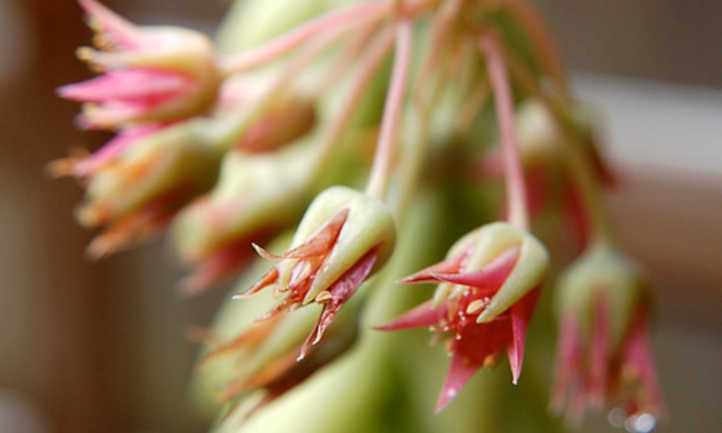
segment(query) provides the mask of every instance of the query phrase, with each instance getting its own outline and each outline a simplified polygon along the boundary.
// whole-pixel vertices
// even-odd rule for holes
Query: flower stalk
[[[494,98],[503,157],[506,192],[508,207],[508,218],[511,223],[520,228],[525,230],[529,227],[525,181],[517,145],[511,90],[507,76],[506,68],[498,41],[493,35],[485,34],[479,42],[479,46],[486,58],[489,77],[492,93]]]

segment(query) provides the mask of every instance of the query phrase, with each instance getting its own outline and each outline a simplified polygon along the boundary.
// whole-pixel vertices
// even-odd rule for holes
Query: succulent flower
[[[440,364],[430,358],[418,360],[419,341],[406,345],[406,335],[370,332],[364,324],[385,323],[430,295],[388,290],[389,282],[431,262],[460,228],[474,227],[496,214],[505,221],[485,224],[455,242],[443,261],[400,280],[404,283],[438,283],[432,298],[380,328],[385,331],[429,326],[437,338],[446,338],[451,362],[437,405],[437,413],[449,404],[480,368],[493,366],[506,350],[514,385],[520,378],[528,328],[551,257],[536,235],[564,253],[569,232],[588,250],[560,281],[561,333],[553,406],[576,421],[589,408],[608,403],[630,431],[648,432],[662,411],[662,399],[652,365],[646,327],[648,296],[634,265],[611,246],[612,232],[598,189],[611,179],[597,152],[592,119],[567,88],[565,71],[543,23],[525,1],[475,2],[460,0],[278,1],[246,0],[233,7],[216,46],[201,33],[174,27],[137,27],[92,0],[78,0],[89,16],[96,48],[79,48],[78,55],[103,75],[57,89],[61,97],[86,103],[79,118],[80,127],[112,130],[118,134],[94,154],[79,153],[49,166],[55,175],[71,175],[87,186],[86,200],[77,213],[82,225],[108,228],[89,245],[90,255],[97,257],[160,232],[173,222],[173,237],[181,259],[195,268],[182,287],[191,294],[244,270],[240,286],[252,288],[228,300],[212,330],[195,333],[205,342],[193,388],[211,410],[227,407],[214,431],[445,431],[505,430],[495,424],[522,425],[492,415],[504,402],[502,393],[472,417],[462,400],[432,422],[416,409],[427,402],[429,381],[420,386],[418,368],[427,378]],[[503,176],[504,204],[484,196],[466,200],[467,192],[498,192],[497,183],[468,185],[467,166],[473,166],[479,182]],[[464,390],[468,401],[499,386],[491,374]],[[567,212],[566,224],[530,225],[530,218],[543,209],[553,216]],[[290,242],[272,243],[268,251],[258,246],[297,222],[310,202]],[[478,154],[497,135],[500,149],[479,163]],[[376,282],[361,287],[393,254],[393,259]],[[253,249],[262,257],[275,262],[270,269],[265,261],[248,268]],[[358,186],[366,179],[365,192],[343,186],[333,184]],[[371,142],[376,142],[373,159],[365,155]],[[484,110],[487,97],[493,100],[493,112]],[[547,415],[533,409],[529,419]],[[396,224],[403,229],[396,247]]]
[[[199,121],[187,121],[146,134],[125,144],[118,154],[98,165],[99,159],[90,159],[88,165],[76,165],[76,170],[92,167],[87,171],[88,179],[86,201],[78,210],[77,215],[82,225],[89,227],[107,226],[108,228],[90,244],[88,250],[91,256],[100,257],[123,246],[140,241],[154,235],[166,227],[176,212],[190,199],[210,187],[216,175],[219,156],[216,148],[206,143],[197,132],[202,125]]]
[[[507,349],[514,383],[518,382],[523,359],[526,330],[537,300],[540,282],[546,270],[548,259],[546,250],[534,237],[506,223],[492,223],[466,235],[452,247],[446,260],[401,280],[402,283],[439,282],[435,298],[404,314],[380,330],[394,330],[432,326],[432,331],[451,336],[447,349],[452,357],[450,369],[437,404],[437,411],[441,411],[458,393],[464,385],[480,367],[494,365],[501,350]]]
[[[96,32],[94,42],[98,50],[88,47],[79,48],[76,55],[104,74],[99,77],[83,82],[60,87],[57,92],[61,97],[86,103],[78,124],[88,128],[116,128],[137,122],[178,120],[202,113],[214,103],[221,78],[216,66],[214,50],[211,41],[203,34],[182,28],[170,27],[139,27],[123,19],[94,0],[77,0],[89,16],[90,25]]]
[[[625,418],[645,415],[655,418],[661,414],[663,403],[650,352],[646,324],[648,304],[642,277],[633,262],[606,244],[597,244],[587,252],[561,277],[559,294],[561,303],[560,338],[558,349],[556,382],[553,389],[552,407],[558,411],[567,406],[567,418],[574,423],[579,423],[587,409],[601,407],[606,403],[620,405]]]
[[[268,320],[280,313],[314,303],[322,304],[323,308],[317,324],[304,344],[299,355],[300,360],[318,343],[341,308],[351,297],[374,270],[380,268],[391,254],[395,240],[395,231],[393,219],[385,204],[379,200],[349,188],[337,186],[325,190],[312,202],[300,224],[288,252],[280,256],[271,254],[258,246],[254,245],[260,255],[270,260],[279,260],[278,264],[259,280],[245,295],[252,295],[271,285],[275,285],[275,291],[284,298],[261,319]]]

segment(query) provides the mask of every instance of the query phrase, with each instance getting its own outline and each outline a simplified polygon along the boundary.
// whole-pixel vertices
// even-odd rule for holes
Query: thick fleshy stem
[[[599,182],[595,177],[592,164],[585,152],[583,144],[578,138],[573,124],[562,102],[557,95],[550,92],[538,84],[533,75],[522,61],[507,50],[502,53],[506,60],[512,76],[525,92],[538,98],[544,103],[554,119],[564,139],[566,146],[565,158],[571,175],[579,190],[592,230],[590,242],[610,242],[612,238],[612,231],[610,222],[601,197]]]
[[[381,198],[385,194],[389,179],[395,147],[398,137],[400,117],[405,95],[411,60],[412,40],[412,21],[405,17],[396,26],[396,49],[390,85],[385,103],[379,138],[366,192],[370,195]]]
[[[363,3],[346,7],[329,12],[271,40],[267,43],[248,52],[220,60],[220,68],[226,76],[258,67],[268,63],[278,58],[282,55],[313,37],[325,32],[334,31],[341,29],[349,29],[381,18],[388,14],[391,4],[387,1],[378,1],[374,2]]]
[[[393,28],[383,29],[372,41],[371,45],[359,62],[361,66],[352,81],[351,86],[346,96],[339,114],[334,118],[322,135],[317,157],[309,171],[313,176],[322,174],[326,165],[330,159],[335,147],[345,130],[373,78],[392,47],[393,37]]]
[[[549,76],[556,80],[562,90],[566,88],[567,83],[566,72],[557,47],[550,31],[535,9],[524,0],[502,0],[502,7],[516,18],[523,27],[527,34],[528,39],[535,49],[542,67]]]
[[[494,99],[503,157],[507,202],[508,219],[510,223],[524,230],[528,229],[528,215],[526,197],[526,190],[521,162],[518,150],[514,121],[513,102],[505,64],[498,41],[494,35],[484,34],[479,41],[479,47],[486,57],[488,74]]]

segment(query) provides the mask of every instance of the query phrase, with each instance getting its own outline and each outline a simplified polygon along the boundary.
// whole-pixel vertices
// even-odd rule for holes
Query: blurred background
[[[160,242],[94,263],[85,260],[83,250],[92,234],[76,226],[72,211],[82,192],[72,181],[53,181],[45,175],[45,164],[76,146],[94,147],[108,137],[103,134],[75,131],[71,120],[79,107],[54,97],[54,87],[91,76],[73,54],[76,46],[88,43],[90,35],[74,0],[0,0],[0,320],[0,433],[166,432],[187,433],[205,431],[206,425],[188,411],[184,393],[196,350],[182,335],[187,324],[207,324],[224,293],[218,289],[189,302],[180,299],[173,288],[181,273],[172,255]],[[680,1],[674,0],[605,1],[546,0],[540,6],[557,35],[581,95],[597,105],[607,117],[607,155],[623,176],[622,188],[608,197],[622,243],[648,267],[659,295],[654,333],[655,353],[671,416],[658,431],[713,432],[722,429],[722,223],[722,21],[722,3],[717,0]],[[112,0],[104,3],[139,23],[178,24],[212,32],[228,6],[225,0]],[[590,430],[613,431],[601,423]]]

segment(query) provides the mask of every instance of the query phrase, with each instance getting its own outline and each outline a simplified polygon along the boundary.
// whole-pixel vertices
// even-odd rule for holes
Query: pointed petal
[[[448,373],[436,406],[436,413],[440,412],[450,403],[478,369],[481,368],[482,364],[474,363],[470,362],[459,354],[455,354],[452,358]]]
[[[372,270],[377,258],[377,248],[368,253],[339,279],[333,284],[329,290],[331,297],[325,304],[319,319],[315,327],[302,346],[300,353],[297,360],[303,359],[311,348],[319,342],[342,306],[357,290],[360,285],[364,282]]]
[[[347,208],[340,211],[322,228],[309,240],[303,244],[291,250],[282,256],[285,258],[304,258],[310,256],[316,256],[326,254],[330,251],[338,236],[349,214],[349,209]]]
[[[428,301],[394,319],[390,324],[374,328],[383,331],[390,331],[432,326],[438,323],[446,314],[447,309],[445,304],[437,308],[432,308],[432,301]]]
[[[633,368],[638,375],[645,395],[645,400],[642,404],[644,410],[648,410],[656,415],[662,414],[665,410],[665,404],[663,396],[652,357],[645,314],[639,314],[636,318],[630,329],[622,350],[622,363]]]
[[[181,293],[185,296],[193,296],[214,285],[219,283],[232,276],[244,268],[246,264],[250,261],[252,253],[244,240],[219,249],[211,255],[203,259],[191,275],[185,278],[180,284]]]
[[[610,333],[609,314],[608,305],[601,296],[596,299],[593,310],[594,312],[592,323],[592,337],[589,355],[590,359],[589,380],[589,387],[588,394],[591,406],[601,406],[604,400],[605,393],[607,388],[607,377]]]
[[[458,272],[460,264],[463,258],[463,255],[459,255],[445,260],[439,263],[424,269],[414,274],[399,280],[398,283],[403,284],[408,284],[424,282],[434,282],[438,280],[432,276],[433,273],[448,274]]]
[[[72,167],[72,174],[78,177],[83,177],[91,174],[114,159],[133,143],[141,138],[161,129],[163,126],[159,124],[149,124],[125,129],[117,134],[116,136],[91,155],[78,162]]]
[[[190,79],[180,74],[162,71],[138,68],[129,68],[108,72],[98,77],[78,83],[62,86],[57,89],[58,96],[68,99],[81,102],[102,102],[110,100],[114,100],[147,104],[154,104],[175,96],[189,85]]]
[[[561,413],[567,403],[567,394],[571,392],[572,382],[573,377],[578,375],[578,371],[581,354],[581,341],[579,331],[579,326],[575,314],[566,312],[562,318],[557,346],[557,350],[554,382],[552,386],[552,393],[550,403],[550,408],[557,413]]]
[[[234,298],[238,299],[247,297],[257,293],[264,288],[277,282],[279,274],[277,267],[273,267],[257,282],[246,292],[241,294],[234,295]]]
[[[537,287],[527,294],[518,302],[512,306],[510,310],[512,331],[512,340],[507,347],[507,351],[514,384],[517,384],[521,372],[525,346],[526,331],[538,299],[540,289]]]
[[[275,319],[267,321],[256,323],[249,329],[235,337],[227,341],[220,344],[201,358],[198,364],[198,368],[202,368],[211,361],[226,354],[230,353],[244,346],[251,346],[257,344],[268,336],[274,328],[277,322]]]
[[[147,107],[142,105],[138,105],[119,103],[97,105],[97,104],[88,103],[83,105],[83,112],[76,117],[76,123],[78,128],[85,129],[99,129],[112,128],[122,123],[130,121],[135,118],[142,115],[147,111]]]
[[[508,249],[487,265],[480,270],[466,273],[448,274],[442,274],[431,271],[431,276],[437,280],[457,284],[464,285],[481,289],[496,290],[501,286],[513,268],[519,256],[520,248],[515,246]]]
[[[78,2],[91,19],[91,26],[97,30],[108,34],[113,40],[113,42],[126,48],[135,48],[139,46],[141,42],[138,28],[133,24],[118,15],[106,7],[94,0],[78,0]]]

